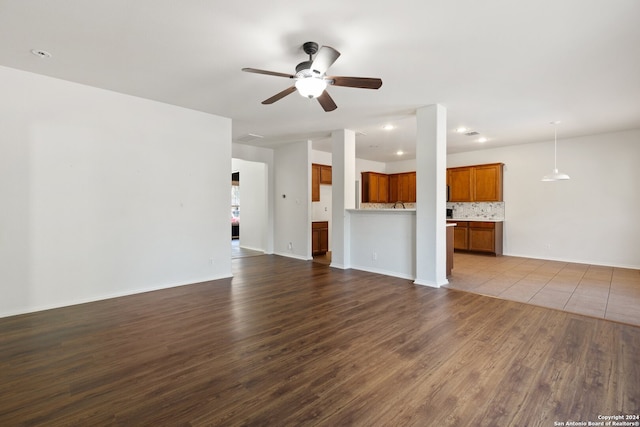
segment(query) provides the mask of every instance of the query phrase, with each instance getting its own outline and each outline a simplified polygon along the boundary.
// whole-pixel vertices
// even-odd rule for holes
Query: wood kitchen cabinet
[[[320,185],[323,184],[332,185],[332,167],[328,165],[324,165],[312,163],[312,189],[311,194],[312,202],[320,201]]]
[[[503,222],[465,221],[457,221],[448,221],[448,223],[456,223],[457,225],[454,229],[454,249],[459,250],[488,253],[496,255],[502,255],[503,251]]]
[[[332,167],[328,165],[318,165],[320,170],[319,182],[322,184],[331,185],[332,183]]]
[[[489,222],[471,221],[469,224],[469,232],[468,236],[469,250],[471,251],[492,253],[496,255],[502,255],[502,222]]]
[[[503,186],[503,176],[502,178],[503,166],[502,162],[495,164],[479,165],[473,167],[473,189],[474,201],[484,202],[499,201],[503,201],[503,196],[502,192]]]
[[[449,202],[472,202],[476,201],[480,202],[503,201],[503,163],[490,164],[469,166],[452,168],[447,168],[447,184],[449,187]]]
[[[449,195],[448,202],[467,202],[472,201],[472,167],[459,167],[457,168],[453,168],[447,169],[447,184],[449,188]]]
[[[468,222],[462,221],[448,221],[449,223],[453,223],[457,224],[453,231],[453,248],[459,250],[468,250]]]
[[[328,243],[328,236],[329,232],[328,221],[313,221],[312,224],[312,255],[321,255],[327,253],[329,248]]]
[[[320,201],[320,167],[316,164],[312,164],[312,187],[311,196],[312,202]]]
[[[389,176],[383,173],[371,172],[362,172],[362,202],[367,203],[387,203],[389,200]]]
[[[389,174],[389,196],[388,201],[393,202],[416,203],[416,172],[404,172],[406,173]]]

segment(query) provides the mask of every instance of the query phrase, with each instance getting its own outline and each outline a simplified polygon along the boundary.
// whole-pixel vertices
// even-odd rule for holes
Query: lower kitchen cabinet
[[[320,255],[324,254],[328,252],[328,238],[329,230],[328,221],[313,221],[312,224],[312,255]]]
[[[468,250],[468,222],[464,221],[449,221],[458,225],[454,227],[453,248],[457,250]]]
[[[496,255],[502,255],[503,251],[503,222],[465,221],[447,221],[458,225],[454,228],[454,249],[486,253],[490,253]]]

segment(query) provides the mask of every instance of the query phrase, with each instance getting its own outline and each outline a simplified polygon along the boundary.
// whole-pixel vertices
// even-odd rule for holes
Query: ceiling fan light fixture
[[[327,86],[327,82],[323,78],[313,77],[306,77],[302,78],[298,78],[295,84],[295,86],[301,96],[312,99],[319,97],[323,93]]]

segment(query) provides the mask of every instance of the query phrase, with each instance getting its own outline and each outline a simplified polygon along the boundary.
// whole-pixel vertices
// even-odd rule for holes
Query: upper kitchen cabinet
[[[318,165],[320,170],[319,174],[319,180],[320,184],[332,185],[332,166],[326,165]]]
[[[453,202],[465,202],[472,201],[472,167],[459,167],[457,168],[453,168],[447,169],[447,184],[449,187],[449,194],[448,201]]]
[[[497,163],[495,164],[491,164],[474,166],[474,201],[486,202],[503,200],[503,163]]]
[[[362,203],[387,203],[389,199],[389,176],[383,173],[371,172],[362,172]]]
[[[320,185],[323,184],[332,185],[332,167],[328,165],[324,165],[312,163],[312,202],[320,201]]]
[[[416,203],[416,172],[406,172],[404,173],[389,174],[389,197],[388,201],[391,202]]]
[[[320,201],[320,165],[316,164],[312,164],[312,188],[311,195],[312,202]]]
[[[502,192],[503,184],[503,163],[490,164],[469,166],[452,168],[447,169],[447,183],[449,187],[449,202],[482,202],[503,201],[503,196]]]

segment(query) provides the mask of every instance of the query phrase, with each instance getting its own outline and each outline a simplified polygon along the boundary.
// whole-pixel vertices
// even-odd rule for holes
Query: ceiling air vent
[[[479,133],[475,131],[473,131],[465,133],[466,136],[474,136],[479,135]]]

